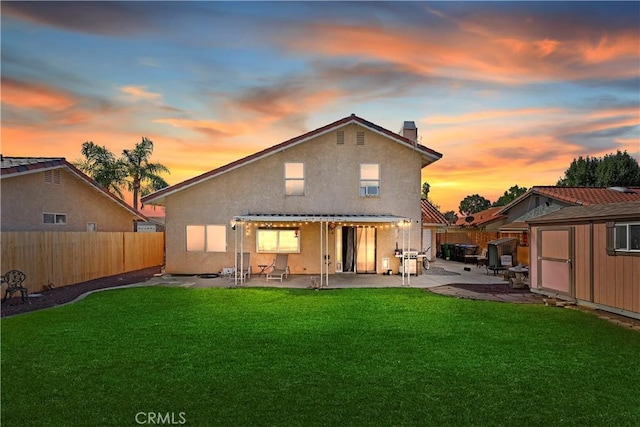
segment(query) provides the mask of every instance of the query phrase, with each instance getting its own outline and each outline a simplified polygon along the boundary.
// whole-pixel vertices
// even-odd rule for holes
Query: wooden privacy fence
[[[2,272],[14,269],[23,271],[27,277],[25,284],[30,292],[40,292],[45,285],[52,284],[59,287],[155,266],[162,265],[164,260],[164,233],[102,232],[66,232],[35,231],[31,232],[0,232],[1,244],[1,266]]]

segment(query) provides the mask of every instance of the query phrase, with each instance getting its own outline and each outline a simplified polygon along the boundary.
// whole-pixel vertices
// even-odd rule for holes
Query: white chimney
[[[402,136],[410,140],[415,144],[417,142],[418,136],[418,129],[414,121],[404,121],[402,129]]]

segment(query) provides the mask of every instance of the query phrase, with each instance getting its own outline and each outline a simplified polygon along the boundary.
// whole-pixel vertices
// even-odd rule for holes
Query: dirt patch
[[[529,288],[511,288],[508,284],[451,284],[447,286],[470,291],[478,293],[501,294],[518,293],[528,293],[530,292]]]
[[[161,266],[149,268],[112,276],[97,279],[76,284],[39,292],[41,296],[29,298],[31,304],[23,303],[19,294],[15,294],[4,303],[2,302],[0,316],[3,317],[23,313],[56,306],[72,301],[82,294],[95,290],[126,285],[143,282],[151,278],[156,274],[161,272]],[[2,297],[6,287],[2,286]]]

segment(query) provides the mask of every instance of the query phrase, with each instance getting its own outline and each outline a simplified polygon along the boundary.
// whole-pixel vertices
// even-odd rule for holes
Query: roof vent
[[[624,193],[634,193],[634,191],[626,187],[619,186],[616,186],[612,187],[607,188],[610,190],[619,192]]]

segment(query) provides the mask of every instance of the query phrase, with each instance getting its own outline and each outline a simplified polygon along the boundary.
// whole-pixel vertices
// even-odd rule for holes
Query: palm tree
[[[153,142],[147,138],[142,137],[142,141],[136,145],[132,150],[123,150],[123,156],[121,160],[126,172],[126,185],[129,191],[133,192],[133,204],[134,210],[138,211],[139,198],[159,189],[167,187],[168,183],[158,174],[163,173],[170,173],[167,167],[159,163],[152,163],[148,161],[151,156],[153,151]]]
[[[91,141],[87,141],[82,144],[81,152],[84,157],[84,160],[77,160],[72,163],[75,167],[91,177],[101,185],[122,199],[125,199],[122,190],[125,184],[126,173],[122,160],[115,157],[115,155],[104,146],[100,146]]]

